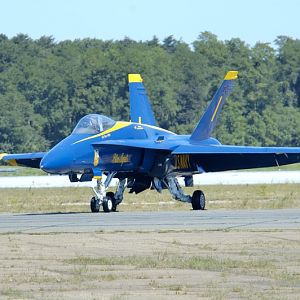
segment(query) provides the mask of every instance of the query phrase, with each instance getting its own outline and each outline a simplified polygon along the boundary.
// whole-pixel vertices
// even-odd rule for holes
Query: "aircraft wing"
[[[0,154],[0,160],[2,160],[13,166],[15,166],[19,165],[34,168],[40,168],[40,162],[46,153],[47,152],[36,152],[34,153],[14,154],[8,154],[4,153]]]
[[[178,155],[184,154],[189,155],[190,162],[191,161],[206,172],[211,172],[231,170],[277,166],[296,163],[300,163],[300,147],[258,147],[236,146],[219,145],[211,146],[203,146],[190,144],[177,147],[171,154]]]

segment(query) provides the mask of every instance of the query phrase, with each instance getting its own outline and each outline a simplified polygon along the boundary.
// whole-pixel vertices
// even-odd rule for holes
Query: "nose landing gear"
[[[91,212],[99,212],[101,206],[102,204],[103,210],[103,211],[107,213],[113,211],[114,213],[117,209],[117,207],[123,200],[123,194],[125,190],[126,186],[126,178],[124,179],[120,179],[115,193],[111,192],[106,192],[107,189],[111,181],[115,175],[117,173],[113,172],[107,175],[105,182],[104,183],[102,177],[98,178],[97,181],[97,187],[92,189],[94,190],[95,196],[91,198],[90,206],[91,210]]]

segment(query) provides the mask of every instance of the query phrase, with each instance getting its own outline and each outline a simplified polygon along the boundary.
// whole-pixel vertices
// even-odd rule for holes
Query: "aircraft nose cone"
[[[40,165],[40,169],[41,169],[46,172],[48,173],[52,173],[52,172],[55,168],[55,162],[53,162],[53,160],[48,157],[43,156],[45,157],[41,160]]]
[[[50,150],[43,158],[40,163],[40,168],[44,171],[48,173],[55,174],[63,174],[68,173],[70,169],[71,159],[71,158],[68,152],[64,151],[62,151]]]

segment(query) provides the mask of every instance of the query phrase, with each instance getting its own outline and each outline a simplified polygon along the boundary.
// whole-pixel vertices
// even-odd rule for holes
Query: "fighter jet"
[[[80,119],[72,133],[47,152],[16,154],[1,154],[0,158],[12,165],[20,165],[41,169],[50,174],[68,175],[71,182],[82,182],[97,179],[97,186],[93,189],[94,195],[90,201],[91,212],[98,212],[102,206],[105,212],[117,211],[117,206],[123,201],[123,193],[127,187],[130,193],[139,193],[151,188],[160,193],[163,189],[168,189],[173,198],[182,202],[191,203],[193,210],[205,210],[205,194],[200,190],[195,190],[192,195],[186,195],[178,182],[178,177],[184,177],[187,185],[192,185],[192,176],[199,173],[277,166],[296,163],[300,162],[300,147],[255,147],[223,145],[216,139],[211,136],[226,99],[231,92],[238,75],[238,71],[229,71],[211,101],[191,135],[180,135],[165,129],[158,127],[140,74],[128,74],[130,102],[130,122],[117,122],[107,116],[96,114],[89,114]],[[113,177],[119,180],[115,193],[106,191]]]

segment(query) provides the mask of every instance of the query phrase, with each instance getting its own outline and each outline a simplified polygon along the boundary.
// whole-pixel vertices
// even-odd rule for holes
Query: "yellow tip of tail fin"
[[[226,75],[224,79],[225,80],[234,80],[238,78],[238,71],[229,71]]]
[[[143,82],[143,80],[140,74],[128,74],[128,81],[129,83],[136,82]]]
[[[0,153],[0,162],[3,158],[3,157],[7,155],[7,153]]]

